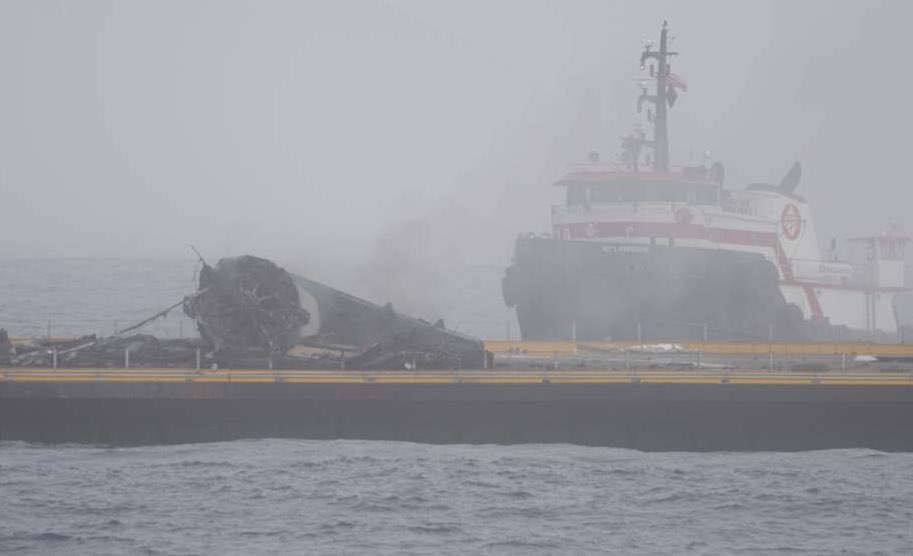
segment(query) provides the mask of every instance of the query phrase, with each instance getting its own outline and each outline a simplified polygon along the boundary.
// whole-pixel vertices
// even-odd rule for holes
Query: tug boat
[[[795,162],[779,184],[751,184],[739,190],[725,187],[725,168],[718,162],[677,168],[670,165],[667,127],[669,111],[688,84],[671,71],[668,29],[664,22],[657,51],[647,43],[641,55],[641,70],[649,68],[650,80],[642,83],[637,112],[648,104],[647,119],[653,138],[638,129],[623,139],[621,156],[612,164],[603,163],[594,151],[586,163],[572,166],[554,185],[565,189],[565,202],[551,208],[551,233],[521,235],[516,241],[513,260],[501,283],[506,305],[515,308],[523,340],[793,340],[881,338],[899,331],[893,298],[905,289],[904,250],[909,240],[893,229],[883,234],[846,240],[847,253],[838,256],[836,240],[832,240],[827,254],[822,254],[808,202],[796,192],[801,176],[801,165]]]

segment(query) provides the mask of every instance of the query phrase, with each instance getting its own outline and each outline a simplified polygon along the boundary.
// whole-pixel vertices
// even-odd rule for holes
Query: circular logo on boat
[[[680,224],[688,224],[692,222],[693,216],[689,209],[683,206],[675,209],[674,213],[675,221]]]
[[[594,223],[590,222],[586,224],[585,230],[586,236],[591,238],[595,237],[596,233],[596,228]]]
[[[784,207],[781,216],[781,226],[784,236],[790,240],[796,240],[799,236],[801,232],[802,224],[801,216],[798,208],[793,203],[787,203]]]

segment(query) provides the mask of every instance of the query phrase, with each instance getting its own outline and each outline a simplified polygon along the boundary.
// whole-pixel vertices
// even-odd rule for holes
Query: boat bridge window
[[[631,183],[613,182],[594,184],[570,184],[567,189],[567,202],[568,206],[577,205],[584,205],[591,203],[675,202],[680,202],[705,205],[716,204],[717,196],[717,186],[710,184],[674,183],[666,182],[637,182]]]
[[[900,261],[904,260],[905,249],[908,239],[901,237],[886,236],[888,237],[881,237],[858,238],[850,240],[851,252],[851,259],[857,260],[874,261]]]
[[[588,192],[586,186],[575,184],[567,187],[567,206],[578,205],[584,205],[588,203]]]
[[[904,252],[905,242],[894,238],[880,238],[880,259],[885,260],[903,260],[904,256]]]

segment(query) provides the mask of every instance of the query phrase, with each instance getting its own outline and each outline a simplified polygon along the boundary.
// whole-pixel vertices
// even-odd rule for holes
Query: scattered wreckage
[[[205,264],[200,274],[198,292],[184,301],[184,312],[196,321],[203,348],[209,358],[217,361],[253,363],[258,357],[287,368],[341,368],[345,369],[474,368],[490,364],[491,354],[484,351],[482,342],[446,329],[441,321],[434,324],[395,312],[390,304],[379,306],[304,277],[292,275],[268,260],[250,256],[220,260],[213,268]]]
[[[490,367],[493,356],[480,341],[446,329],[442,321],[431,323],[395,312],[390,304],[379,306],[304,277],[292,275],[269,260],[251,256],[222,259],[212,267],[203,261],[196,292],[161,312],[110,337],[88,336],[65,341],[37,340],[15,346],[0,329],[0,364],[27,367],[185,367],[193,364],[198,367],[318,369],[448,369]],[[163,339],[137,332],[146,324],[164,316],[179,307],[196,323],[199,339]]]

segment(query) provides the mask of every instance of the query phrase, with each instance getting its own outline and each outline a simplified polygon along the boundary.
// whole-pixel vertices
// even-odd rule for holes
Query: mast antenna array
[[[676,85],[684,89],[683,82],[670,80],[671,72],[670,58],[678,54],[668,50],[669,44],[667,22],[664,20],[661,31],[659,50],[653,50],[650,42],[646,43],[640,59],[640,65],[642,70],[646,69],[647,62],[653,60],[657,61],[657,68],[650,64],[650,76],[656,79],[656,92],[652,95],[648,94],[647,89],[643,87],[638,101],[638,112],[640,112],[644,101],[654,103],[655,110],[648,119],[654,128],[653,140],[643,143],[654,149],[653,170],[659,172],[665,172],[669,170],[669,153],[667,119],[668,115],[668,109],[672,107],[677,97],[675,90]]]

